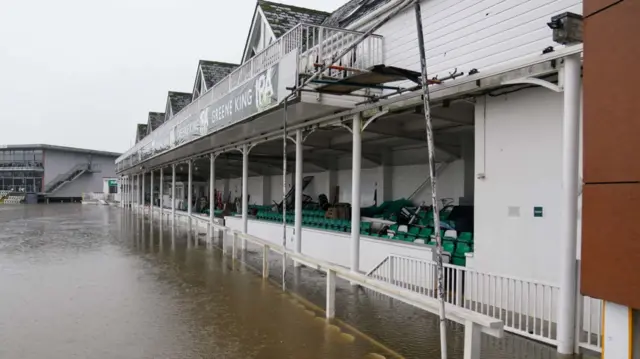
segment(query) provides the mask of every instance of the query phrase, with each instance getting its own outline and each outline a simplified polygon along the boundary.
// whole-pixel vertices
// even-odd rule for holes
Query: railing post
[[[236,256],[236,246],[237,236],[236,232],[232,232],[232,256],[235,260]]]
[[[390,284],[395,284],[395,257],[391,255],[388,257],[389,273],[389,279],[388,279]]]
[[[335,303],[336,281],[336,272],[332,270],[328,270],[326,277],[327,281],[326,286],[326,318],[331,319],[335,317]]]
[[[459,268],[456,268],[455,271],[455,305],[459,306],[464,307],[463,296],[463,286],[462,282],[463,282],[464,271]]]
[[[465,324],[464,337],[464,348],[463,359],[480,359],[481,339],[481,329],[479,325],[469,320],[467,320]]]
[[[263,260],[262,277],[264,278],[268,278],[269,274],[269,264],[268,260],[269,250],[269,246],[265,245],[263,247]]]

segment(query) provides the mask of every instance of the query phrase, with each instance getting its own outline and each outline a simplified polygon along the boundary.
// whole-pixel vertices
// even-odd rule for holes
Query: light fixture
[[[570,44],[583,43],[583,16],[569,12],[564,13],[553,16],[547,26],[553,30],[553,40],[558,43],[565,45]]]

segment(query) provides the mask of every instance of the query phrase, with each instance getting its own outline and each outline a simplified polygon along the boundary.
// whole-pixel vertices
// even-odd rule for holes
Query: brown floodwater
[[[261,268],[261,250],[250,246],[236,261],[221,252],[219,238],[210,249],[203,244],[204,236],[192,233],[183,226],[173,227],[167,222],[153,221],[117,208],[61,204],[57,205],[0,206],[0,358],[239,358],[439,358],[438,320],[435,316],[342,281],[337,286],[337,320],[326,321],[323,314],[325,283],[324,274],[305,268],[287,267],[287,293],[281,290],[281,257],[270,256],[270,280],[263,280],[257,268]],[[483,337],[483,359],[556,358],[553,348],[511,335],[503,339]],[[451,359],[462,358],[463,328],[449,322],[449,351]]]

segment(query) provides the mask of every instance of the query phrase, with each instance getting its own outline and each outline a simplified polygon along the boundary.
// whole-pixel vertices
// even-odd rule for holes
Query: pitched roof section
[[[201,71],[204,79],[207,90],[213,87],[217,83],[223,79],[239,66],[238,64],[233,64],[229,63],[212,61],[200,60],[199,65]]]
[[[147,129],[148,133],[150,133],[160,126],[164,121],[165,119],[165,113],[153,112],[149,112],[148,117]]]
[[[169,91],[168,96],[168,102],[171,107],[171,111],[174,116],[176,114],[185,107],[191,102],[192,98],[192,94],[190,93],[177,92]]]
[[[278,38],[295,26],[300,23],[312,24],[321,24],[330,14],[326,12],[305,8],[282,4],[262,0],[258,0],[258,5],[261,9],[275,36]]]
[[[147,134],[147,124],[139,124],[137,125],[136,138],[136,143],[143,139]]]
[[[346,27],[352,23],[377,9],[391,1],[392,0],[351,0],[336,10],[322,22],[322,25],[333,27]]]

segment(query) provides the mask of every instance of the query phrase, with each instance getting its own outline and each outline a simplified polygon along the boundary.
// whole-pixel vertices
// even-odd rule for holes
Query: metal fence
[[[557,286],[536,281],[524,280],[506,276],[483,273],[472,269],[444,263],[444,295],[447,303],[503,320],[505,330],[549,344],[556,344],[556,313],[559,290]],[[436,263],[432,261],[391,254],[367,275],[437,299],[437,270]]]

